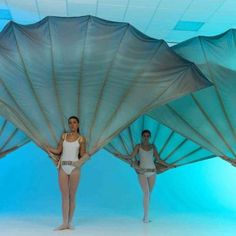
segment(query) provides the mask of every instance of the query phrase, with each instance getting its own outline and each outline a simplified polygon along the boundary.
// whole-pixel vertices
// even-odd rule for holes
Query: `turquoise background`
[[[186,213],[212,213],[216,215],[224,213],[226,214],[233,213],[236,209],[236,205],[234,181],[236,178],[236,171],[231,165],[218,158],[214,158],[209,160],[184,166],[166,172],[158,176],[152,197],[151,212],[151,217],[157,217],[162,214]],[[60,216],[61,208],[61,202],[56,169],[45,153],[32,143],[30,143],[0,160],[0,214],[30,214],[55,215]],[[142,206],[141,202],[142,194],[137,179],[136,173],[125,163],[117,159],[104,150],[100,150],[83,168],[77,196],[77,205],[76,214],[81,216],[87,212],[103,214],[118,215],[142,217]]]

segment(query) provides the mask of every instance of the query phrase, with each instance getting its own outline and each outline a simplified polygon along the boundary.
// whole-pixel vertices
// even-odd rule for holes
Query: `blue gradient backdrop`
[[[156,186],[152,195],[151,215],[155,217],[161,214],[184,213],[205,213],[210,212],[216,214],[235,212],[236,208],[236,204],[234,182],[236,179],[236,170],[232,166],[218,158],[209,160],[174,169],[157,176]],[[61,208],[60,194],[57,177],[57,171],[53,164],[46,154],[35,145],[30,143],[0,160],[0,214],[41,214],[46,215],[51,214],[60,216]],[[92,211],[101,213],[108,212],[114,214],[127,216],[134,215],[141,218],[142,212],[142,207],[141,200],[142,194],[137,179],[137,175],[128,165],[117,159],[102,149],[83,167],[77,197],[77,207],[76,214],[83,214],[80,212]]]

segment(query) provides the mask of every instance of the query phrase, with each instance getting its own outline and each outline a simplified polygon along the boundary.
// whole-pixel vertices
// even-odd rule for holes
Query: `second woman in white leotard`
[[[143,130],[141,134],[142,138],[142,142],[141,143],[136,145],[133,151],[130,155],[123,155],[119,153],[115,153],[116,156],[130,159],[135,158],[136,155],[139,155],[139,165],[140,171],[137,169],[138,176],[139,182],[143,192],[143,202],[144,214],[143,221],[144,223],[148,223],[150,222],[149,217],[149,210],[150,196],[154,186],[156,177],[156,167],[154,161],[155,157],[156,161],[167,167],[169,166],[168,164],[161,160],[159,155],[154,144],[149,144],[149,140],[151,136],[151,132],[148,130]]]
[[[84,137],[80,135],[79,130],[79,119],[75,116],[71,116],[68,120],[68,124],[71,132],[62,134],[61,140],[60,140],[56,149],[51,147],[47,146],[47,151],[51,154],[61,155],[58,165],[58,172],[60,189],[62,194],[62,204],[63,222],[60,226],[55,229],[56,230],[72,229],[71,225],[74,211],[75,207],[75,198],[76,192],[80,177],[80,169],[74,166],[79,166],[79,162],[83,163],[82,159],[89,155],[86,152],[86,142]]]

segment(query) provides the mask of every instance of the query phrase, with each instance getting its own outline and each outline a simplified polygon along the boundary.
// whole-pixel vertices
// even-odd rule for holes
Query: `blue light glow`
[[[174,28],[174,30],[185,31],[198,31],[204,24],[204,22],[200,22],[188,21],[178,21]]]
[[[12,18],[10,11],[7,9],[0,9],[0,19],[7,20],[11,20]]]
[[[236,202],[235,198],[236,190],[232,185],[232,181],[236,178],[236,171],[231,165],[217,158],[210,160],[188,165],[168,171],[158,176],[155,188],[152,197],[151,213],[152,217],[157,217],[161,214],[180,212],[187,212],[191,213],[195,212],[202,213],[212,212],[217,215],[223,212],[228,213],[236,210]],[[57,177],[57,171],[48,156],[31,142],[20,149],[0,160],[0,201],[1,203],[0,214],[52,214],[60,216],[61,212],[61,199]],[[78,203],[76,212],[81,216],[81,210],[104,212],[104,211],[113,212],[114,215],[119,214],[137,217],[142,217],[142,195],[136,174],[131,167],[112,156],[107,152],[101,149],[83,168],[77,198]]]

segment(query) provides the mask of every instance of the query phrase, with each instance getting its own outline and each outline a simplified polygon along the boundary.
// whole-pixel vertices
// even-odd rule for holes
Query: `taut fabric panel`
[[[0,116],[0,158],[15,150],[28,142],[29,142],[29,138],[21,131],[15,127],[12,123],[8,121],[4,118]]]
[[[55,146],[61,135],[67,128],[67,120],[70,115],[77,115],[80,119],[81,132],[87,139],[88,150],[93,153],[106,144],[123,129],[145,112],[151,109],[188,93],[211,85],[195,65],[180,57],[170,49],[164,41],[153,39],[141,33],[129,24],[106,21],[95,17],[86,16],[69,18],[53,17],[48,17],[35,24],[25,26],[10,22],[0,36],[0,101],[2,105],[1,114],[5,116],[21,129],[35,142],[42,147],[45,143]]]
[[[236,114],[235,110],[236,92],[236,65],[235,61],[236,55],[236,30],[230,30],[222,34],[212,37],[197,37],[179,44],[173,47],[176,53],[195,63],[204,74],[214,85],[214,86],[195,92],[190,95],[181,98],[151,112],[150,115],[159,121],[197,143],[215,154],[219,156],[226,155],[232,158],[236,158]]]
[[[117,136],[108,144],[104,148],[111,153],[121,153],[125,155],[131,154],[135,146],[141,142],[141,132],[146,129],[150,130],[151,134],[150,143],[153,143],[156,147],[161,159],[169,164],[174,164],[176,167],[211,158],[215,156],[214,154],[200,147],[200,146],[159,122],[147,115],[143,115],[134,122]],[[128,160],[123,159],[124,161],[129,162]],[[135,159],[139,159],[138,155]]]

